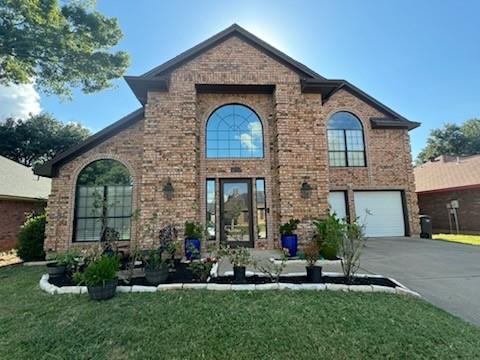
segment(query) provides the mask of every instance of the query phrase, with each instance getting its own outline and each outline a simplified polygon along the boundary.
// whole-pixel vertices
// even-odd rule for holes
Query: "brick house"
[[[50,192],[51,180],[34,175],[32,169],[2,156],[0,156],[0,251],[10,250],[15,247],[18,234],[26,218],[27,214],[34,212],[41,212],[45,207],[47,202],[47,198]]]
[[[85,167],[102,158],[120,162],[131,176],[131,184],[123,183],[123,210],[127,202],[134,209],[140,209],[143,221],[158,212],[161,224],[174,223],[182,234],[184,220],[196,220],[208,227],[208,241],[217,245],[221,242],[260,248],[275,248],[279,241],[278,225],[292,218],[302,219],[298,235],[303,242],[311,236],[311,220],[325,216],[330,209],[347,220],[363,216],[367,207],[374,213],[367,220],[367,235],[372,236],[400,236],[418,234],[417,207],[408,131],[420,125],[406,119],[346,81],[326,79],[235,24],[220,33],[140,76],[126,76],[125,79],[142,106],[74,148],[63,153],[37,169],[36,173],[53,178],[52,193],[49,198],[49,219],[45,250],[63,250],[71,246],[79,246],[99,237],[91,218],[78,216],[85,213],[82,203],[89,203],[88,183],[76,181]],[[127,210],[121,220],[110,218],[110,223],[120,222],[118,231],[125,241],[135,236],[135,222],[131,222]],[[145,240],[142,247],[154,246],[157,239]],[[99,190],[104,194],[112,192],[106,186]]]
[[[453,156],[443,155],[414,168],[419,208],[421,214],[429,215],[432,220],[432,225],[434,233],[456,232],[457,224],[459,232],[469,234],[480,234],[480,224],[479,220],[480,208],[480,155],[466,156]]]

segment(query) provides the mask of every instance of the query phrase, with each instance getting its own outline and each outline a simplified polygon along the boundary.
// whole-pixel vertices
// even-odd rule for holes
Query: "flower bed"
[[[247,272],[247,282],[243,284],[236,284],[230,271],[224,275],[211,277],[207,282],[197,282],[187,273],[178,272],[178,275],[171,276],[166,283],[155,286],[150,286],[143,276],[134,278],[130,284],[126,284],[124,280],[120,280],[117,289],[117,293],[132,292],[152,292],[168,290],[191,290],[195,289],[212,290],[232,290],[236,291],[271,290],[323,290],[365,292],[381,292],[410,295],[419,297],[420,295],[410,290],[393,279],[377,275],[357,274],[354,279],[353,283],[348,284],[341,273],[324,273],[321,283],[315,283],[307,282],[306,274],[301,272],[284,274],[279,278],[279,282],[274,282],[271,278],[260,273]],[[45,273],[40,280],[40,288],[51,294],[80,294],[88,292],[85,286],[72,286],[72,281],[65,278],[50,279]]]

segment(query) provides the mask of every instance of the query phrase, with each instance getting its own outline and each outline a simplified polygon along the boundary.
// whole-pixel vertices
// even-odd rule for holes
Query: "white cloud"
[[[21,119],[28,117],[31,114],[35,115],[41,112],[40,100],[40,96],[32,84],[23,84],[21,85],[16,85],[6,86],[0,85],[0,122],[1,122],[10,117]]]
[[[251,150],[256,150],[258,147],[256,143],[258,143],[261,141],[262,133],[262,127],[260,123],[261,122],[252,122],[248,124],[248,126],[250,133],[243,133],[240,135],[240,139],[243,145],[247,148]]]

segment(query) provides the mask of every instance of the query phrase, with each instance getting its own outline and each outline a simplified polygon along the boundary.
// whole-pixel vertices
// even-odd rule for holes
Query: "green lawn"
[[[363,358],[460,358],[471,359],[480,357],[480,330],[419,299],[394,295],[327,292],[227,292],[183,291],[146,294],[118,294],[114,299],[101,303],[90,301],[86,295],[49,295],[39,290],[38,281],[43,269],[35,267],[0,268],[0,359],[148,359],[153,358],[178,359],[195,358],[218,359],[303,359],[330,358],[340,359]]]
[[[452,234],[433,234],[433,239],[442,240],[460,243],[472,245],[480,245],[480,235],[476,235]]]

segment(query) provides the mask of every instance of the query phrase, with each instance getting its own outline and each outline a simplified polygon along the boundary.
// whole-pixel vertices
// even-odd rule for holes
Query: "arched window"
[[[132,180],[128,170],[123,164],[118,161],[110,159],[103,159],[92,162],[83,169],[78,176],[77,182],[73,241],[79,242],[90,241],[113,241],[130,239],[130,226],[132,211]]]
[[[261,158],[264,156],[263,143],[263,131],[262,124],[256,113],[246,106],[238,104],[228,104],[220,107],[213,112],[207,121],[206,132],[206,158]]]
[[[363,130],[362,124],[358,118],[349,112],[337,112],[329,120],[327,129],[328,133],[328,141],[329,163],[331,167],[364,167],[366,162],[365,157]]]

